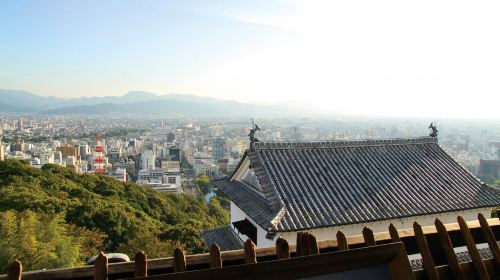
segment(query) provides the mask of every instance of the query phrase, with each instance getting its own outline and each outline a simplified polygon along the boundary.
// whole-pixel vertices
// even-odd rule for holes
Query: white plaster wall
[[[382,221],[363,224],[357,224],[335,227],[321,229],[307,230],[319,240],[336,240],[336,232],[340,230],[347,236],[361,235],[364,227],[368,227],[374,231],[374,233],[381,232],[387,232],[389,224],[392,223],[398,230],[403,229],[413,229],[413,222],[416,221],[422,226],[433,226],[436,218],[438,218],[445,224],[457,222],[457,216],[461,216],[467,221],[477,220],[477,215],[481,213],[488,218],[490,217],[491,209],[487,208],[479,209],[464,211],[443,213],[434,215],[429,215]],[[254,221],[247,217],[257,228],[257,248],[271,247],[275,246],[275,240],[279,237],[283,237],[291,244],[296,244],[296,232],[285,232],[276,234],[275,238],[271,240],[267,239],[266,236],[267,232],[257,225]],[[234,206],[242,213],[239,213],[240,220],[244,219],[244,212],[235,205]],[[249,239],[245,235],[243,240]],[[233,218],[230,219],[233,223]]]
[[[240,238],[244,243],[247,239],[249,239],[246,235],[242,234],[239,233],[232,223],[238,221],[244,220],[246,218],[246,214],[235,204],[231,201],[230,205],[231,213],[230,218],[231,226],[233,230]],[[247,218],[249,220],[253,223],[253,221],[251,219]]]
[[[231,201],[230,204],[230,221],[231,223],[245,219],[246,215],[238,206]]]
[[[365,226],[373,230],[374,233],[381,232],[387,232],[389,224],[392,223],[398,230],[403,229],[413,229],[413,222],[416,221],[422,226],[433,226],[436,218],[439,218],[444,224],[453,223],[457,223],[457,216],[462,216],[467,221],[477,220],[478,214],[481,213],[488,219],[491,215],[491,208],[483,208],[481,209],[476,209],[464,211],[442,213],[440,214],[420,216],[398,219],[381,221],[363,224],[356,224],[322,229],[308,230],[307,231],[314,235],[317,240],[336,240],[336,233],[340,230],[347,236],[361,235],[362,231]],[[286,239],[291,245],[296,243],[296,232],[285,232],[283,233],[278,233],[275,238],[281,237]],[[270,243],[266,242],[267,245],[274,246],[274,239]]]
[[[267,231],[263,229],[253,220],[249,217],[235,204],[231,201],[230,208],[231,206],[231,219],[230,217],[231,224],[234,222],[244,220],[245,218],[251,222],[257,229],[257,242],[256,247],[260,248],[265,247],[274,246],[274,240],[270,240],[266,238]],[[233,225],[232,228],[238,236],[245,242],[249,238],[245,235],[239,234],[237,229]]]
[[[488,219],[491,214],[491,208],[483,208],[463,211],[442,213],[433,215],[428,215],[381,221],[362,224],[356,224],[320,229],[306,230],[315,236],[317,240],[336,240],[336,233],[340,230],[347,236],[361,235],[362,231],[365,226],[371,229],[374,233],[381,232],[387,232],[389,224],[393,224],[398,230],[403,229],[413,229],[413,221],[417,221],[421,226],[433,226],[436,218],[438,218],[445,224],[457,222],[457,216],[461,216],[467,221],[477,220],[478,213],[482,213]],[[250,218],[235,204],[231,201],[231,223],[242,220],[247,219],[257,228],[257,248],[271,247],[275,246],[275,240],[279,237],[285,238],[289,244],[296,244],[296,232],[287,232],[277,233],[274,239],[266,239],[267,232],[263,229],[254,221]],[[233,229],[244,242],[249,238],[245,235],[239,234],[233,225]]]

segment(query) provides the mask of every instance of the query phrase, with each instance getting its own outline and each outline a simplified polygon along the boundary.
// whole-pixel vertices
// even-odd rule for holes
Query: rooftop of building
[[[295,231],[399,218],[492,207],[500,205],[500,190],[481,182],[440,147],[436,136],[405,139],[330,141],[320,142],[271,143],[259,142],[252,143],[252,147],[246,151],[235,174],[243,167],[243,162],[249,161],[249,167],[259,183],[252,184],[248,181],[236,180],[234,175],[227,179],[215,181],[215,185],[224,193],[254,221],[266,230],[272,232]]]

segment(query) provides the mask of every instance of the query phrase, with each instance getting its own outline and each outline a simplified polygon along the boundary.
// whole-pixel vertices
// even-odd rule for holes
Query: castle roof
[[[245,154],[238,168],[231,178],[213,182],[224,193],[253,220],[262,227],[270,232],[295,231],[407,217],[500,206],[500,190],[482,183],[440,147],[436,137],[424,137],[420,138],[377,140],[288,143],[270,143],[256,142]],[[239,179],[234,174],[240,174],[242,168],[250,168],[258,182],[255,186]],[[250,161],[248,165],[241,164],[246,161]]]

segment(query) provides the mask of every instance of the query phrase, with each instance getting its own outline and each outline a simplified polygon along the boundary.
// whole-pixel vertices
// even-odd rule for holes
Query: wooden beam
[[[278,259],[286,259],[290,258],[289,245],[285,238],[279,237],[276,241],[276,254]]]
[[[211,269],[181,273],[157,275],[148,277],[149,280],[162,280],[169,279],[173,280],[214,279],[246,279],[251,280],[284,279],[304,279],[309,277],[330,276],[338,272],[351,271],[368,267],[387,266],[391,274],[397,279],[412,279],[412,272],[406,255],[400,254],[403,244],[399,243],[387,244],[356,249],[347,251],[326,253],[318,255],[263,262],[256,264],[245,264],[225,267],[221,269]],[[400,265],[406,261],[406,272],[404,265]],[[401,269],[394,269],[396,267]]]
[[[21,280],[22,270],[22,265],[20,261],[16,260],[11,263],[11,264],[8,268],[7,275],[7,279],[10,280]]]
[[[147,256],[142,250],[135,255],[134,263],[135,261],[135,271],[134,273],[135,277],[143,277],[147,276]]]
[[[437,230],[440,238],[442,247],[443,249],[451,271],[455,279],[465,280],[465,277],[460,267],[457,257],[447,231],[443,223],[439,219],[435,219],[435,225]]]
[[[244,247],[245,263],[248,264],[257,263],[256,257],[255,246],[251,239],[249,239],[245,242]]]
[[[487,241],[488,244],[491,252],[492,252],[493,258],[495,261],[497,268],[500,269],[500,250],[498,244],[494,235],[487,221],[484,216],[480,213],[478,215],[478,219],[480,223],[482,229],[483,235]]]
[[[347,242],[346,237],[342,231],[338,231],[336,235],[337,240],[338,244],[338,248],[340,252],[341,251],[349,250],[349,247]]]
[[[22,279],[27,280],[38,279],[42,278],[47,279],[67,279],[69,274],[76,278],[92,278],[94,273],[94,266],[82,266],[84,267],[71,268],[53,269],[42,271],[31,271],[22,273]],[[173,268],[174,264],[173,257],[148,259],[148,269],[150,272]],[[133,275],[134,271],[134,262],[128,263],[111,263],[108,267],[109,271],[108,274],[112,275],[128,273]],[[186,255],[186,260],[189,265],[208,265],[209,261],[209,253]],[[244,261],[244,254],[243,250],[228,251],[221,252],[223,261]],[[274,246],[266,248],[260,248],[256,249],[256,257],[268,257],[275,256],[276,250]],[[320,250],[327,249],[336,249],[338,245],[337,240],[332,239],[328,240],[321,240],[317,242]],[[362,234],[354,236],[347,236],[346,240],[350,248],[354,246],[365,244]],[[390,242],[391,237],[389,232],[380,232],[374,234],[376,242]],[[397,231],[402,240],[415,237],[413,229],[401,229]],[[492,218],[486,220],[496,235],[500,227],[500,218]],[[453,223],[444,225],[449,233],[460,231],[458,223]],[[480,224],[478,220],[466,222],[470,230],[481,230]],[[435,226],[422,227],[423,234],[438,234]],[[289,251],[291,255],[296,252],[296,245],[289,245]],[[0,275],[0,280],[6,280],[6,275]]]
[[[222,266],[222,261],[220,249],[218,245],[214,243],[211,247],[210,250],[210,268],[221,268]]]
[[[94,263],[94,280],[107,280],[108,278],[108,260],[105,254],[101,251],[97,257]]]
[[[481,279],[489,280],[490,278],[487,272],[483,262],[480,256],[476,246],[475,242],[465,221],[461,216],[458,216],[457,220],[459,224],[461,231],[466,243],[468,251],[473,263],[475,268],[476,268],[477,276]]]
[[[184,252],[181,248],[176,248],[173,255],[174,257],[174,272],[182,272],[186,271],[186,258]]]
[[[414,222],[413,226],[417,244],[421,254],[423,263],[423,267],[427,275],[429,280],[438,280],[439,278],[437,274],[434,261],[430,251],[424,234],[420,225],[416,222]]]

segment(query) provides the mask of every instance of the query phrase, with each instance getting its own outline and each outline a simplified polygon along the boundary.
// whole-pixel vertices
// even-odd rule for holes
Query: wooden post
[[[443,247],[448,264],[450,268],[455,279],[459,279],[461,280],[465,279],[465,277],[459,263],[448,233],[443,223],[439,219],[435,219],[435,225],[437,230],[440,238],[442,247]]]
[[[309,233],[307,233],[305,237],[307,246],[308,255],[316,255],[320,254],[319,250],[315,236]]]
[[[478,215],[478,219],[480,223],[482,229],[483,235],[487,241],[491,252],[494,258],[497,268],[499,268],[500,270],[500,250],[498,244],[492,231],[487,221],[484,216],[480,213]]]
[[[290,258],[289,245],[286,239],[279,237],[276,241],[276,254],[278,259],[288,259]]]
[[[349,250],[348,244],[345,236],[342,231],[338,231],[336,235],[338,246],[339,251],[342,251]]]
[[[367,227],[364,227],[362,232],[365,242],[367,246],[375,246],[376,244],[374,237],[373,231]]]
[[[296,255],[297,257],[302,256],[306,253],[303,250],[303,232],[297,232],[296,237]]]
[[[182,249],[180,248],[176,248],[174,251],[174,272],[182,272],[186,271],[186,260],[185,255]]]
[[[468,252],[471,258],[477,273],[480,279],[490,279],[489,275],[481,258],[477,249],[475,242],[465,221],[462,216],[458,216],[457,219],[463,236],[467,246]]]
[[[420,225],[416,222],[414,222],[413,226],[416,239],[418,247],[422,257],[424,271],[426,272],[428,279],[433,280],[439,280],[433,259],[430,251],[424,234]]]
[[[401,242],[401,240],[399,236],[398,232],[394,225],[391,223],[389,226],[389,232],[391,237],[391,241],[394,242]]]
[[[138,252],[135,256],[135,277],[146,277],[147,275],[147,255],[142,251],[140,252]]]
[[[257,263],[256,257],[255,246],[251,239],[249,239],[245,242],[244,246],[245,262],[247,264],[252,264]]]
[[[221,268],[222,266],[222,261],[220,249],[218,245],[214,243],[211,247],[210,250],[210,268]]]
[[[7,273],[7,280],[21,280],[22,270],[22,265],[20,261],[16,260],[9,266]]]
[[[101,251],[96,259],[94,263],[94,280],[105,280],[109,278],[107,276],[108,272],[108,260],[105,254]]]

